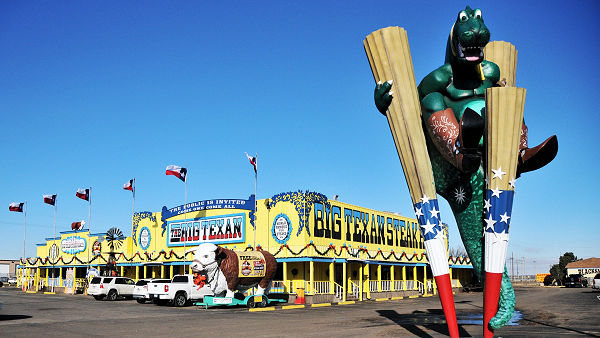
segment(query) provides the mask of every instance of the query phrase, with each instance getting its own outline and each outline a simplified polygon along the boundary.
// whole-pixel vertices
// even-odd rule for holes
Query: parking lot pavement
[[[278,307],[274,311],[262,312],[250,312],[244,308],[214,308],[206,310],[193,306],[180,308],[142,304],[129,300],[114,301],[97,301],[89,296],[26,294],[14,288],[1,288],[0,295],[4,307],[0,311],[0,336],[29,337],[36,335],[53,336],[182,336],[186,335],[236,337],[242,334],[265,337],[293,336],[333,337],[344,336],[413,336],[430,337],[447,336],[447,331],[439,300],[435,297],[376,302],[367,302],[338,306],[284,310]],[[600,293],[585,289],[543,288],[517,288],[517,306],[522,316],[515,321],[517,325],[507,326],[495,332],[499,336],[517,336],[600,335],[600,301],[597,297]],[[456,294],[455,299],[461,336],[481,336],[482,293]]]

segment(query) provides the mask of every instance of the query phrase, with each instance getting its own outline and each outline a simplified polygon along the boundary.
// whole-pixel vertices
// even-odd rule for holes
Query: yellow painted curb
[[[426,294],[428,295],[424,295],[421,297],[431,297],[434,295]]]
[[[57,294],[54,292],[44,292],[44,294]]]
[[[390,299],[388,298],[379,298],[375,299],[375,301],[386,301]]]
[[[392,297],[391,300],[400,300],[405,298],[402,296],[398,296],[400,297]]]
[[[407,298],[417,298],[420,296],[416,295],[418,296],[410,296]]]
[[[26,291],[26,293],[37,293],[37,291]]]
[[[357,302],[353,301],[341,301],[343,302],[338,302],[338,305],[343,305],[354,304]]]
[[[315,307],[322,307],[331,306],[331,303],[321,303],[319,304],[313,304],[310,306]]]
[[[285,306],[282,306],[283,311],[284,310],[288,309],[292,309],[305,308],[305,305],[289,305]]]
[[[269,311],[273,311],[276,309],[272,307],[268,307],[270,308],[259,308],[249,309],[249,312],[260,312]]]

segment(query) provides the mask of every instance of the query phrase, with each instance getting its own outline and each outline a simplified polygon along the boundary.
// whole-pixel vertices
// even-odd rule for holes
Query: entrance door
[[[337,283],[339,285],[343,285],[344,276],[343,275],[343,263],[334,263],[334,275],[335,283]]]

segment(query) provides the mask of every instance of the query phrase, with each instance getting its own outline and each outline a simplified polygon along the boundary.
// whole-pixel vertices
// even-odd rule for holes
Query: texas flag
[[[12,202],[14,203],[10,203],[9,207],[9,211],[19,212],[23,212],[23,209],[24,203],[20,203]]]
[[[89,201],[90,194],[89,193],[89,189],[78,189],[76,193],[76,196],[87,201]]]
[[[187,169],[185,168],[174,165],[168,165],[166,168],[166,175],[172,175],[177,177],[181,180],[185,182],[186,181]]]
[[[43,195],[44,203],[49,204],[54,206],[55,204],[57,195],[55,194],[53,195]]]
[[[248,159],[253,167],[256,175],[257,172],[257,157],[256,155],[253,157],[247,154],[246,152],[246,155]]]
[[[130,180],[126,183],[123,185],[123,189],[133,191],[133,188],[134,180],[132,179]]]

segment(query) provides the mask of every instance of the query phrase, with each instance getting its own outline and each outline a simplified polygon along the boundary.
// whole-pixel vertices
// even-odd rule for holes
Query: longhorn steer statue
[[[206,282],[216,296],[233,297],[236,290],[243,291],[257,286],[257,295],[267,294],[270,288],[272,280],[277,270],[277,263],[275,257],[267,251],[251,251],[240,253],[227,249],[221,247],[211,243],[203,243],[194,249],[188,251],[194,251],[194,259],[191,265],[192,271],[196,274],[201,274],[206,276]]]

